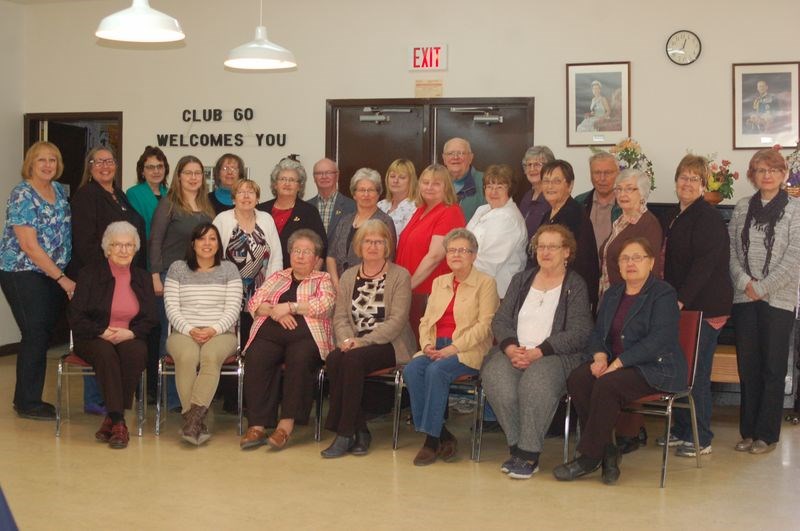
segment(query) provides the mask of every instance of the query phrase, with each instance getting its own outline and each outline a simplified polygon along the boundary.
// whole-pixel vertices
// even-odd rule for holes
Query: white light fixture
[[[102,19],[95,34],[99,38],[109,40],[129,42],[173,42],[183,40],[185,36],[177,20],[150,7],[148,0],[133,0],[131,7],[112,14]]]
[[[285,48],[269,41],[267,37],[267,30],[263,23],[263,0],[261,0],[260,22],[256,29],[254,40],[233,49],[229,53],[224,65],[228,68],[246,70],[269,70],[286,69],[296,67],[297,63],[293,54]]]

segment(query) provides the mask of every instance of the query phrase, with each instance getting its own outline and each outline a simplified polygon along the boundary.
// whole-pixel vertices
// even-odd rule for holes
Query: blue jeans
[[[166,345],[169,327],[169,322],[166,313],[163,296],[158,296],[156,299],[159,316],[161,332],[159,347],[159,355],[161,359],[167,355]],[[178,394],[174,376],[169,376],[166,378],[167,390],[167,410],[180,409],[182,408]],[[166,273],[160,273],[162,284],[165,283]],[[158,401],[162,397],[157,397]]]
[[[447,407],[450,384],[457,378],[464,375],[477,375],[478,371],[461,363],[456,355],[434,361],[423,355],[413,358],[402,372],[411,400],[412,415],[416,431],[422,432],[435,437],[439,437],[444,423],[444,415]]]
[[[13,401],[15,408],[19,411],[27,411],[42,404],[42,398],[47,366],[46,354],[52,333],[66,300],[66,294],[56,282],[43,274],[32,271],[10,272],[0,271],[0,285],[21,333],[20,349],[17,356],[16,371],[16,384]]]
[[[710,381],[713,359],[721,329],[717,330],[712,327],[704,320],[701,326],[697,356],[695,377],[692,395],[695,401],[698,429],[699,442],[702,448],[710,445],[713,438],[713,433],[710,428],[712,409],[711,381]],[[693,441],[690,413],[688,409],[676,408],[673,412],[675,422],[671,433],[683,441]]]
[[[100,388],[95,376],[83,376],[84,384],[84,408],[91,404],[99,406],[103,405],[104,403]]]

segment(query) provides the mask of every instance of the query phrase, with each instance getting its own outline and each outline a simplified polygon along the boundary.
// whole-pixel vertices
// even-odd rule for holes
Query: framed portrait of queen
[[[567,146],[596,146],[613,145],[630,136],[630,62],[611,62],[609,63],[589,63],[567,64]]]

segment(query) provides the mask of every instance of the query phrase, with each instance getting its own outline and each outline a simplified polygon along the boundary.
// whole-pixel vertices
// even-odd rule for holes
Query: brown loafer
[[[108,442],[110,448],[115,449],[122,449],[126,448],[129,442],[129,433],[126,425],[124,421],[112,425],[111,436]]]
[[[106,443],[109,441],[112,435],[112,421],[110,417],[106,416],[97,432],[95,434],[95,440]]]
[[[750,454],[763,454],[771,452],[776,449],[777,443],[767,443],[761,440],[757,440],[753,442],[752,446],[749,451]]]
[[[735,446],[735,451],[744,452],[749,452],[752,447],[754,442],[752,438],[744,438],[738,442]]]
[[[437,452],[431,448],[423,446],[419,451],[413,461],[415,466],[426,466],[431,464],[435,462],[437,458]]]
[[[437,453],[439,458],[446,462],[450,462],[454,460],[456,456],[458,446],[457,439],[453,438],[449,438],[451,439],[442,440]]]
[[[289,439],[290,435],[286,431],[281,428],[276,428],[274,432],[267,438],[267,442],[272,449],[277,450],[284,448]]]
[[[240,440],[240,448],[244,450],[255,448],[267,444],[267,438],[265,428],[261,427],[251,426]]]

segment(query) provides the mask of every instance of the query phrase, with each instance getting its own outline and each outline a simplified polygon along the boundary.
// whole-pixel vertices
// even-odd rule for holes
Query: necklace
[[[387,262],[388,261],[384,260],[381,266],[376,273],[372,274],[368,274],[365,270],[364,267],[364,263],[362,262],[360,270],[361,276],[368,278],[374,278],[380,275],[387,263]]]

